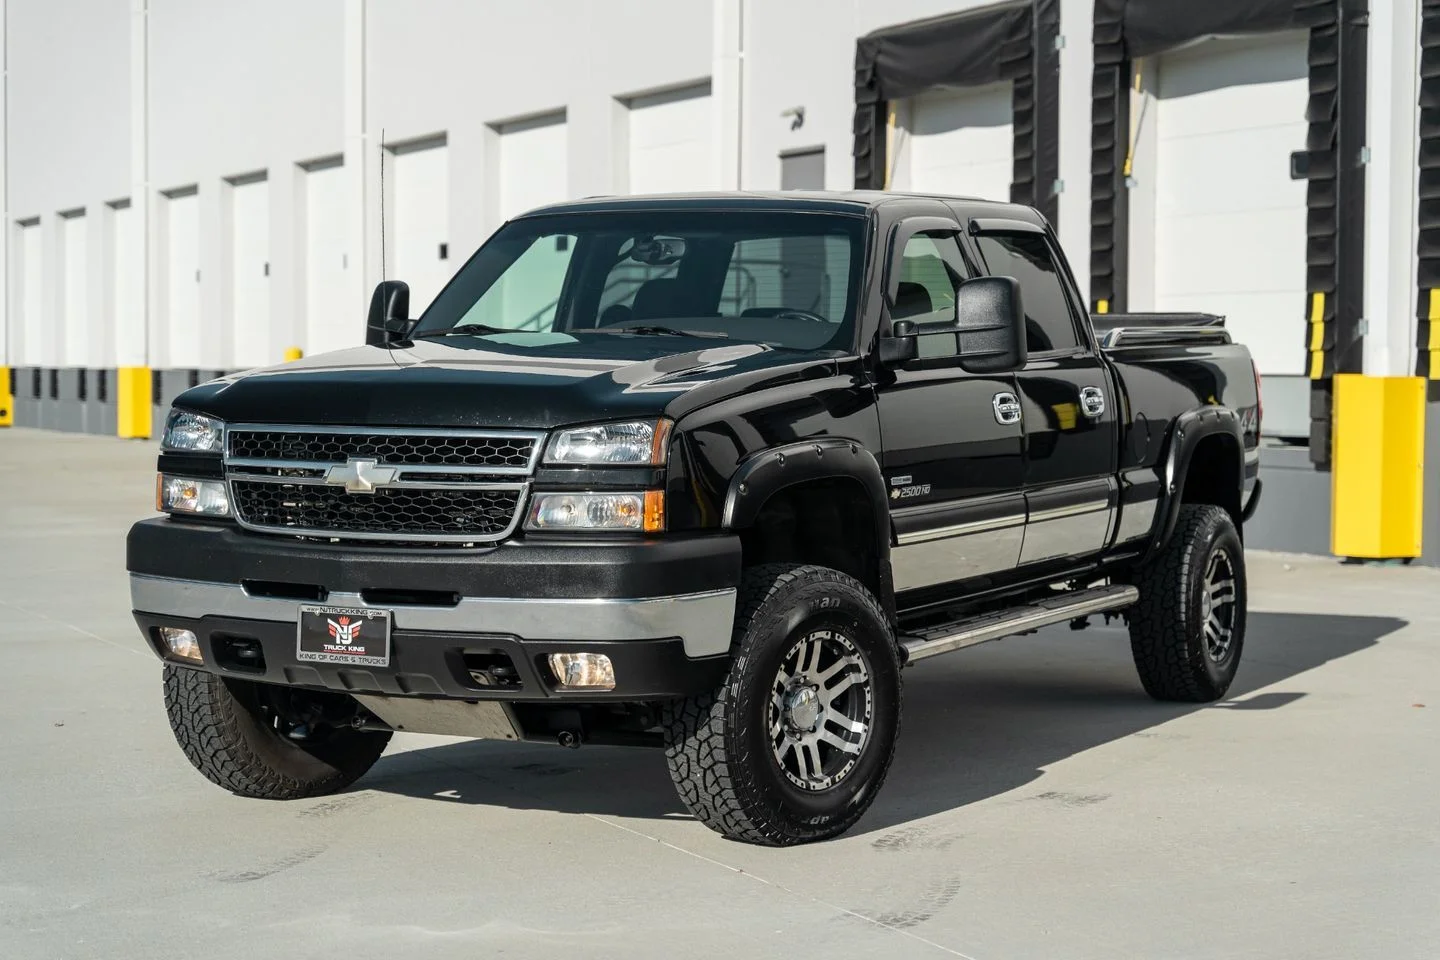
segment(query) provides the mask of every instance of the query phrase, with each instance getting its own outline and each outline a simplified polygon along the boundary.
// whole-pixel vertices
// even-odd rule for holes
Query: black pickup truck
[[[1225,695],[1241,656],[1247,604],[1241,525],[1258,500],[1259,385],[1248,354],[1212,315],[1088,316],[1050,227],[1028,207],[955,198],[856,192],[593,199],[548,207],[507,222],[415,321],[403,282],[377,287],[361,347],[204,383],[177,398],[160,447],[156,517],[133,526],[127,550],[135,619],[164,664],[164,699],[179,746],[204,776],[239,795],[286,800],[342,790],[371,768],[395,730],[557,743],[661,746],[681,799],[698,820],[731,838],[775,846],[832,837],[852,826],[874,800],[890,765],[900,721],[902,667],[930,656],[1092,615],[1124,616],[1143,688],[1159,700],[1210,701]]]

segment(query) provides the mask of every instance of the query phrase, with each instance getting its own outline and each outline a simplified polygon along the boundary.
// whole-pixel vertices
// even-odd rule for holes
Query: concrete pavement
[[[374,771],[343,796],[284,804],[237,799],[202,780],[174,745],[161,704],[160,670],[129,617],[123,541],[128,524],[152,510],[152,445],[12,429],[0,432],[0,955],[7,960],[304,957],[659,957],[1285,958],[1436,957],[1440,946],[1440,571],[1251,554],[1252,615],[1240,680],[1227,702],[1200,708],[1154,704],[1141,693],[1121,628],[1053,629],[926,662],[908,671],[901,750],[881,797],[856,830],[840,840],[786,851],[724,842],[684,815],[655,752],[614,748],[564,749],[399,735]]]

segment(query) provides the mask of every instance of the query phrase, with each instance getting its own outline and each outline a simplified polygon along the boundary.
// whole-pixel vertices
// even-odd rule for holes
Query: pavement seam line
[[[0,599],[0,604],[47,622],[63,626],[80,634],[129,653],[145,656],[144,652],[98,635],[73,624],[52,617],[46,614],[25,608],[4,599]]]
[[[829,901],[798,891],[749,871],[734,866],[685,848],[657,837],[594,814],[586,813],[584,816],[621,831],[650,840],[672,850],[751,879],[765,885],[784,892],[796,898],[808,900],[878,927],[930,946],[963,960],[977,960],[972,956],[958,951],[903,929]]]
[[[935,948],[963,960],[976,960],[976,958],[905,930],[837,904],[798,891],[745,870],[693,851],[592,813],[584,813],[583,816],[609,827],[649,840],[677,852],[716,866],[786,893],[795,898],[808,900],[870,924]],[[494,780],[477,773],[471,769],[434,756],[437,763],[486,783],[535,799],[535,795],[508,781]]]

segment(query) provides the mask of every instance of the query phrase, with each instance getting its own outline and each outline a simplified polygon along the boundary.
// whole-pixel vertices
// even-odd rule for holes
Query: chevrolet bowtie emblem
[[[325,482],[331,485],[344,486],[347,492],[373,494],[377,488],[394,482],[398,473],[397,468],[381,466],[373,459],[351,458],[344,464],[330,467],[325,476]]]

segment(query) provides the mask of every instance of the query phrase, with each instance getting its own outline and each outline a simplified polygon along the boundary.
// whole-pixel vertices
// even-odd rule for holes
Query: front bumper
[[[525,701],[633,701],[683,696],[715,688],[726,672],[740,566],[738,539],[723,535],[622,542],[512,542],[480,550],[423,550],[316,543],[243,533],[232,527],[156,519],[134,525],[127,543],[135,619],[159,656],[167,656],[157,634],[162,625],[194,630],[205,658],[203,670],[272,683],[361,694]],[[392,610],[391,663],[386,669],[300,662],[296,656],[298,609],[302,602]],[[580,651],[606,653],[615,665],[617,686],[607,692],[560,690],[546,666],[548,653]]]

